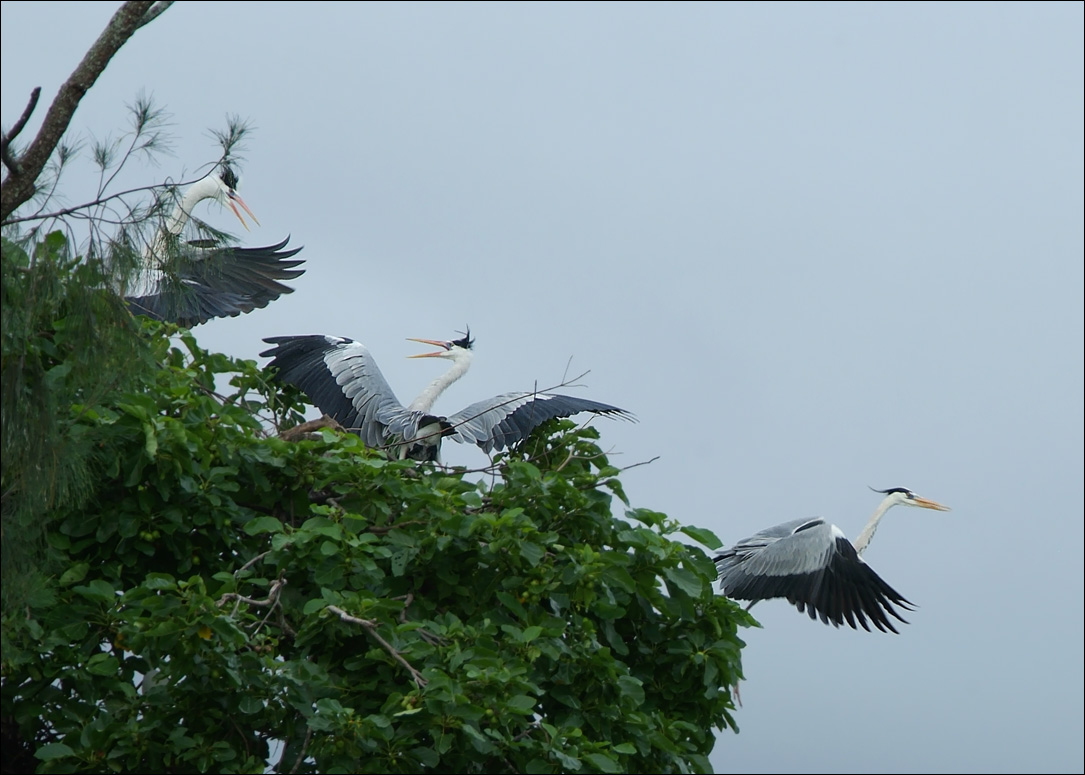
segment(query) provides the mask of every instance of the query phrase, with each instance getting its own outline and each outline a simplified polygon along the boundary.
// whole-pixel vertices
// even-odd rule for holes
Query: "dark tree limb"
[[[23,113],[13,126],[11,130],[0,137],[0,156],[11,173],[18,174],[20,170],[18,163],[14,158],[9,149],[11,141],[15,139],[22,130],[36,107],[41,91],[41,87],[35,87],[32,91],[27,105]]]
[[[160,15],[173,4],[173,0],[160,0],[159,2],[155,2],[153,6],[143,15],[142,19],[136,29],[144,26],[152,21]]]
[[[149,0],[128,0],[119,9],[68,79],[61,87],[47,113],[37,136],[19,158],[4,159],[9,171],[0,188],[0,223],[6,223],[11,214],[34,195],[36,182],[68,127],[82,98],[93,85],[116,53],[137,29],[162,13],[171,3]]]
[[[284,431],[279,434],[280,438],[286,441],[313,440],[319,438],[315,433],[315,431],[325,428],[346,432],[345,430],[336,420],[325,414],[321,418],[307,421]]]

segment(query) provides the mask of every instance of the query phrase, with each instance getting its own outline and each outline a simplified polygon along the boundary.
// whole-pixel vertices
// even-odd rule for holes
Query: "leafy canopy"
[[[42,526],[52,568],[21,606],[3,609],[2,705],[6,766],[36,766],[44,772],[379,772],[707,772],[716,729],[732,727],[730,687],[740,676],[738,627],[750,621],[732,602],[713,592],[714,566],[704,552],[677,539],[683,533],[715,549],[713,534],[629,504],[593,429],[554,420],[477,481],[465,472],[385,459],[354,436],[325,431],[308,440],[287,441],[267,429],[301,419],[297,396],[275,394],[255,364],[200,350],[193,336],[148,322],[128,324],[139,356],[120,381],[86,370],[86,336],[96,321],[85,315],[81,335],[63,314],[65,292],[112,297],[86,283],[59,234],[38,245],[40,263],[58,274],[57,303],[20,328],[8,326],[8,297],[25,299],[34,276],[18,246],[4,242],[4,456],[5,530],[11,502],[32,510]],[[7,395],[6,380],[19,374],[55,414],[53,434],[81,457],[80,488],[31,497],[24,463],[36,455],[30,418]],[[219,375],[230,376],[231,395],[216,393]],[[613,516],[614,497],[627,507],[622,518]]]

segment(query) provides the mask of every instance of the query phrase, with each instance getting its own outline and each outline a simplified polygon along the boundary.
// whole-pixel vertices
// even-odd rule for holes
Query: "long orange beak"
[[[912,501],[914,505],[925,508],[941,511],[951,511],[950,507],[941,504],[932,500],[917,496]]]
[[[437,351],[407,356],[409,358],[440,357],[446,354],[450,349],[450,343],[446,341],[415,338],[408,338],[408,341],[413,341],[434,346],[441,349]]]
[[[227,195],[227,203],[236,216],[248,232],[249,227],[244,218],[235,205],[235,203],[241,207],[252,219],[258,225],[260,225],[258,220],[254,214],[244,201],[236,192],[231,190]]]

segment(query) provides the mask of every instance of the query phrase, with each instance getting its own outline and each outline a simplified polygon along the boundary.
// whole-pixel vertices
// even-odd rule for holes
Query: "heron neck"
[[[431,383],[408,407],[409,411],[429,412],[438,397],[453,383],[465,374],[470,365],[470,358],[462,357],[454,361],[450,369]]]
[[[885,514],[896,502],[892,496],[887,496],[877,508],[864,528],[854,543],[854,547],[860,556],[867,547],[872,539],[882,518]]]
[[[176,205],[167,222],[166,229],[169,234],[179,235],[190,217],[192,210],[196,204],[204,199],[216,197],[220,186],[212,174],[191,185]]]

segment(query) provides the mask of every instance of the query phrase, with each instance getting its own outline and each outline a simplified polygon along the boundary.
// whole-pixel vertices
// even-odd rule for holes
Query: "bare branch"
[[[226,593],[217,601],[216,606],[221,607],[231,600],[235,600],[246,603],[253,606],[264,607],[274,605],[277,601],[282,588],[287,584],[284,578],[273,582],[269,590],[268,596],[262,600],[257,600],[243,596],[238,593]]]
[[[346,431],[337,421],[325,414],[320,418],[313,420],[307,421],[284,431],[279,434],[282,439],[286,441],[311,440],[315,437],[309,435],[318,429],[328,428],[341,431]]]
[[[0,155],[2,155],[4,165],[8,167],[9,171],[14,175],[20,173],[20,166],[10,151],[10,143],[15,139],[25,126],[37,104],[41,91],[41,87],[35,87],[32,91],[27,105],[23,113],[13,126],[10,131],[0,136]]]
[[[118,199],[122,202],[130,195],[147,191],[156,192],[164,189],[171,190],[191,184],[197,180],[187,180],[180,183],[153,184],[134,188],[101,197],[91,201],[47,213],[35,213],[31,215],[14,217],[5,221],[4,225],[15,224],[28,221],[60,218],[64,216],[74,214],[97,207]]]
[[[271,551],[269,550],[255,556],[238,569],[234,574],[235,577],[246,570],[259,561],[271,553]]]
[[[173,4],[173,0],[162,0],[159,2],[155,2],[149,10],[144,15],[136,29],[139,29],[152,21],[160,15]]]
[[[34,87],[32,91],[26,107],[23,113],[10,130],[3,136],[2,140],[5,147],[16,138],[25,126],[36,106],[41,92],[41,87]]]
[[[624,472],[643,465],[648,465],[654,462],[661,457],[657,455],[647,460],[632,464],[621,468],[620,471],[624,473]]]
[[[312,736],[312,728],[307,726],[305,735],[301,749],[299,752],[294,764],[290,771],[291,775],[298,772],[303,761]],[[284,757],[285,755],[286,749],[284,745]]]
[[[34,194],[37,180],[67,129],[82,98],[94,84],[119,49],[147,19],[156,3],[148,0],[128,0],[119,9],[68,79],[61,87],[47,113],[37,136],[17,161],[16,170],[11,170],[0,186],[0,222],[5,223],[15,209],[30,199]]]
[[[371,637],[396,661],[408,670],[418,688],[424,688],[428,682],[410,663],[406,661],[398,651],[379,634],[376,622],[352,616],[337,606],[329,605],[326,609],[339,616],[340,620],[362,626]]]
[[[9,151],[9,147],[7,143],[3,143],[0,147],[0,160],[9,171],[14,174],[17,174],[19,170],[19,165]]]
[[[383,535],[388,533],[393,530],[413,525],[423,525],[429,523],[424,520],[407,520],[407,521],[396,523],[390,525],[380,526],[373,525],[366,528],[366,531],[378,535]]]

